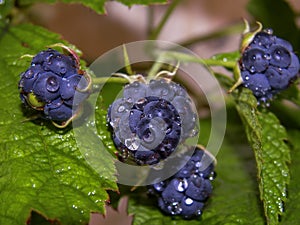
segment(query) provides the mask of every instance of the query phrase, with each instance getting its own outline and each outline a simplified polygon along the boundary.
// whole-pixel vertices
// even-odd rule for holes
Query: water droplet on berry
[[[245,80],[249,80],[249,76],[245,76]]]
[[[127,102],[132,103],[133,103],[133,99],[130,97],[128,97],[127,100]]]
[[[251,66],[249,70],[250,70],[251,73],[254,73],[256,71],[254,66]]]
[[[186,205],[190,205],[193,204],[194,201],[190,198],[186,198],[184,201],[184,202]]]
[[[169,91],[170,90],[164,89],[162,89],[161,94],[163,96],[168,95]]]
[[[188,183],[186,179],[185,178],[181,180],[179,179],[176,180],[175,183],[176,186],[175,187],[177,191],[182,192],[186,190],[188,186]]]
[[[196,162],[195,166],[198,168],[201,167],[202,163],[200,162]]]
[[[269,28],[267,28],[263,30],[268,34],[271,35],[273,34],[273,29]]]
[[[191,137],[193,137],[197,135],[198,134],[198,130],[197,129],[193,129],[190,134]]]
[[[144,98],[142,98],[138,100],[136,104],[142,104],[146,102],[146,99]]]
[[[34,72],[32,70],[28,70],[24,75],[25,78],[29,79],[33,77]]]
[[[154,183],[153,187],[156,191],[161,192],[164,190],[164,182],[160,182],[155,184]]]
[[[196,216],[200,216],[202,213],[202,212],[199,208],[195,213]]]
[[[56,77],[54,76],[52,76],[48,78],[47,81],[46,89],[50,92],[54,92],[58,91],[59,87],[59,83]]]
[[[60,69],[60,73],[63,74],[65,74],[67,70],[65,67],[61,67]]]
[[[165,134],[169,134],[172,130],[172,128],[170,127],[168,127],[165,132],[167,133]]]
[[[264,54],[263,57],[268,60],[272,59],[271,58],[271,55],[269,54]]]
[[[214,180],[216,178],[216,174],[213,170],[209,175],[208,178],[210,181]]]
[[[144,141],[150,143],[148,142],[153,142],[155,138],[155,134],[154,136],[153,132],[150,131],[148,132],[145,134],[144,134],[142,138]]]
[[[181,205],[177,202],[174,202],[169,205],[167,207],[169,211],[172,215],[177,215],[181,213],[182,209],[180,206]]]
[[[127,149],[121,149],[121,155],[120,153],[121,158],[125,160],[126,159],[129,157],[129,153]]]
[[[138,138],[134,137],[133,138],[127,139],[125,139],[125,146],[129,149],[133,151],[135,151],[139,148],[140,144],[140,140]]]
[[[122,104],[121,106],[118,106],[120,107],[116,110],[120,113],[124,112],[125,108]]]

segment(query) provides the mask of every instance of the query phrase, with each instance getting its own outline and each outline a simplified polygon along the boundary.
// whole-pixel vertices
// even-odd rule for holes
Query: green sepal
[[[263,27],[261,23],[257,21],[258,28],[255,30],[251,32],[250,30],[250,26],[248,22],[249,21],[244,20],[245,24],[245,30],[244,30],[241,43],[240,48],[241,53],[245,52],[244,51],[249,45],[253,40],[256,34],[260,32],[261,32]]]
[[[228,93],[231,93],[233,91],[239,86],[243,83],[243,80],[241,76],[241,71],[239,66],[239,62],[237,62],[234,67],[233,70],[234,80],[236,81],[233,86],[229,89]]]
[[[45,102],[40,101],[35,94],[31,92],[31,93],[28,94],[26,100],[31,107],[37,110],[39,110],[45,106]]]

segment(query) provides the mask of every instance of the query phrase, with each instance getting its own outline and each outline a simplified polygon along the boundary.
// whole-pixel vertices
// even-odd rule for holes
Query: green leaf
[[[15,1],[13,0],[9,1],[3,1],[2,5],[1,3],[0,6],[0,20],[1,20],[5,19],[8,14],[11,13],[12,10],[14,6]]]
[[[262,152],[260,160],[261,166],[261,180],[260,186],[261,194],[264,204],[267,217],[269,224],[275,224],[279,218],[277,214],[282,215],[284,208],[283,204],[286,200],[287,196],[286,190],[290,179],[289,172],[288,164],[290,161],[290,149],[285,143],[287,136],[285,128],[282,126],[276,116],[270,112],[266,113],[262,113],[257,116],[262,127]]]
[[[107,0],[59,0],[61,1],[55,0],[19,0],[18,2],[19,6],[27,6],[38,2],[51,3],[63,2],[64,3],[76,3],[81,4],[92,9],[98,13],[100,14],[104,14],[105,12],[105,4]]]
[[[290,184],[288,190],[289,198],[286,204],[285,214],[283,215],[282,220],[282,224],[287,225],[294,225],[299,223],[300,219],[299,211],[300,209],[300,191],[299,193],[300,187],[300,179],[299,175],[300,171],[300,134],[299,130],[293,130],[289,132],[289,139],[292,145],[291,157],[292,159],[290,170],[291,175],[291,179]]]
[[[129,193],[121,189],[121,194],[129,194],[129,212],[134,214],[134,225],[141,225],[152,224],[161,225],[166,224],[175,225],[198,225],[203,224],[207,225],[228,224],[248,224],[251,220],[251,224],[264,225],[264,218],[261,214],[261,207],[257,195],[259,195],[256,183],[255,171],[255,162],[251,151],[246,143],[246,137],[242,135],[243,131],[236,113],[232,108],[228,111],[229,118],[228,129],[222,147],[217,156],[218,162],[216,168],[217,177],[212,182],[214,188],[213,193],[209,200],[201,218],[190,220],[185,220],[178,218],[172,218],[161,213],[155,200],[146,196],[146,188],[140,188],[133,192]],[[201,133],[210,133],[210,126],[207,126],[208,121],[200,121],[206,126],[201,126]],[[235,138],[239,135],[239,139]]]
[[[106,120],[107,122],[107,112],[108,106],[105,106],[101,97],[99,98],[98,99],[97,106],[95,112],[95,118],[97,130],[99,137],[103,142],[106,148],[111,154],[115,156],[115,154],[117,151],[117,150],[111,137],[111,131],[110,133]],[[104,96],[109,96],[107,95],[106,95]]]
[[[78,3],[88,7],[100,14],[104,14],[106,12],[105,7],[106,2],[109,2],[109,0],[59,0],[61,1],[55,0],[19,0],[18,2],[20,6],[24,6],[32,4],[37,2],[54,3],[58,2],[69,3]],[[128,6],[131,6],[136,4],[147,5],[148,5],[156,3],[165,3],[168,1],[164,0],[116,0],[119,2]]]
[[[286,200],[286,191],[289,180],[289,169],[287,164],[290,160],[290,149],[285,143],[287,136],[285,129],[277,118],[273,113],[265,111],[259,112],[257,108],[256,100],[251,91],[243,87],[241,91],[236,97],[237,105],[237,109],[245,127],[246,133],[255,155],[257,165],[260,196],[264,206],[265,214],[268,224],[278,224],[278,216],[283,214],[283,205]]]
[[[115,170],[112,160],[100,156],[103,166],[100,174],[89,166],[77,145],[72,128],[61,130],[56,129],[49,123],[40,120],[23,122],[26,118],[19,96],[18,86],[19,74],[29,66],[29,60],[19,58],[25,54],[34,54],[52,44],[63,41],[57,35],[49,32],[39,27],[27,24],[3,28],[0,38],[0,76],[1,80],[0,87],[0,97],[2,106],[0,110],[0,135],[1,139],[0,146],[0,224],[10,225],[23,224],[29,217],[32,209],[46,218],[60,221],[63,224],[83,224],[89,222],[90,211],[104,213],[105,202],[108,198],[107,189],[116,190]],[[107,179],[112,176],[115,179]]]
[[[299,38],[300,34],[296,24],[296,17],[295,13],[290,6],[285,0],[275,0],[277,1],[269,0],[252,0],[248,2],[247,8],[249,12],[253,15],[256,20],[261,22],[265,28],[272,28],[274,31],[274,35],[284,38],[288,40],[292,43],[295,48],[299,50]]]

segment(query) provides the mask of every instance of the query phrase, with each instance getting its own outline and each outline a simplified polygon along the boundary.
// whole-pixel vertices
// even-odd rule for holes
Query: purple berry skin
[[[65,121],[72,117],[72,108],[71,108],[63,103],[63,102],[58,100],[56,101],[46,105],[44,108],[44,113],[47,119],[55,121],[61,121],[59,122]]]
[[[251,72],[253,73],[255,72],[259,73],[263,71],[268,67],[269,63],[264,51],[262,49],[256,48],[252,48],[250,49],[245,51],[243,55],[243,58],[242,62],[246,69]]]
[[[61,78],[55,74],[51,72],[46,72],[41,74],[40,74],[33,84],[33,90],[32,88],[33,93],[37,96],[38,99],[44,102],[48,103],[54,100],[60,96],[59,90],[60,88]]]

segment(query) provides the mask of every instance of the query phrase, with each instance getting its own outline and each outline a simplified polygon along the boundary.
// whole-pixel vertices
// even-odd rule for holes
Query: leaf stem
[[[181,62],[190,62],[199,63],[203,65],[212,72],[213,72],[210,67],[213,66],[221,66],[234,70],[234,69],[236,65],[236,60],[224,60],[221,58],[212,57],[207,59],[201,58],[195,55],[188,54],[180,52],[172,51],[165,51],[160,53],[156,61],[151,68],[148,74],[147,80],[154,78],[159,71],[163,64],[168,64],[171,60],[175,60],[180,63]]]
[[[150,40],[154,40],[157,39],[157,38],[161,32],[161,31],[170,17],[176,7],[180,2],[182,0],[173,0],[163,17],[156,28],[152,31],[149,37]]]
[[[195,37],[192,38],[184,41],[178,44],[185,47],[189,47],[200,42],[208,41],[209,40],[223,37],[223,36],[235,34],[240,33],[244,30],[244,23],[238,23],[230,26],[226,26],[224,29],[218,30],[206,35]]]
[[[224,67],[233,69],[236,64],[236,61],[226,61],[218,59],[210,58],[206,59],[198,57],[197,56],[183,53],[174,51],[168,51],[163,53],[165,58],[171,58],[175,59],[179,61],[188,62],[193,62],[202,64],[206,66],[222,66]]]

